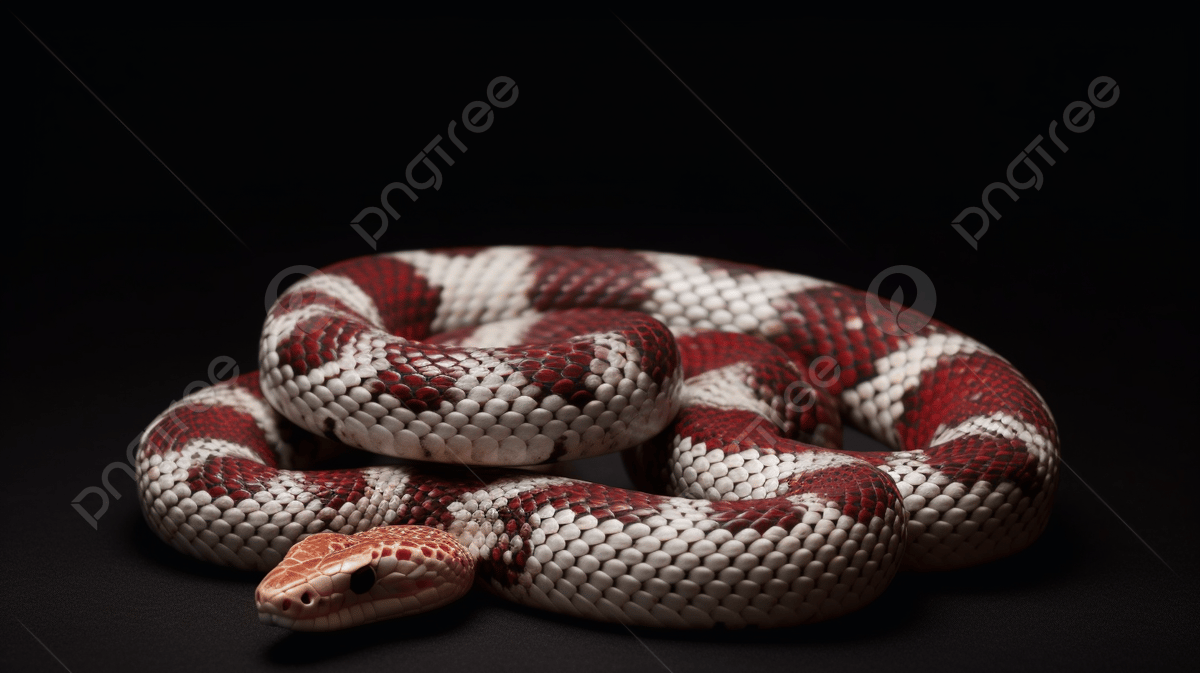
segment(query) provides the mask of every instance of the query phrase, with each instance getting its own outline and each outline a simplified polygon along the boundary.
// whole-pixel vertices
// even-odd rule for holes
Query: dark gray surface
[[[7,22],[17,146],[8,159],[13,186],[6,308],[4,545],[5,615],[0,647],[12,670],[257,670],[301,665],[307,670],[717,670],[1098,669],[1174,667],[1198,654],[1193,419],[1198,401],[1190,234],[1195,221],[1195,45],[1181,27],[1056,23],[870,24],[779,19],[763,24],[681,24],[622,17],[847,241],[844,248],[608,13],[540,23],[397,17],[350,22],[204,21],[188,15],[148,21],[17,12],[248,245],[243,247],[13,19]],[[713,255],[865,286],[885,266],[912,263],[938,286],[937,317],[995,347],[1026,373],[1047,399],[1060,425],[1067,465],[1049,530],[1032,548],[1010,559],[956,573],[899,576],[881,599],[852,616],[812,627],[774,631],[675,633],[599,625],[531,611],[479,594],[430,615],[333,634],[295,636],[257,623],[251,597],[257,578],[181,559],[142,523],[132,482],[116,471],[111,482],[119,494],[94,530],[70,507],[146,424],[221,354],[253,368],[265,287],[285,266],[325,264],[371,251],[347,224],[497,74],[516,79],[521,95],[446,173],[442,190],[425,193],[380,240],[381,249],[511,242],[617,245]],[[1100,74],[1116,78],[1122,95],[1047,173],[1043,190],[1024,192],[972,251],[948,224],[1039,133]],[[582,476],[614,482],[619,461],[609,457],[579,469]]]

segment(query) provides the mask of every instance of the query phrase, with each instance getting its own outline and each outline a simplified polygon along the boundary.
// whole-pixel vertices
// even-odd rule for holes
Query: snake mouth
[[[297,620],[281,615],[272,613],[264,612],[260,610],[259,615],[260,622],[267,625],[277,626],[294,630],[300,628],[296,626]]]
[[[338,622],[330,622],[329,615],[309,618],[295,618],[275,612],[263,611],[260,607],[259,616],[259,621],[263,624],[287,629],[295,631],[322,631],[352,627],[366,622],[355,622],[349,619]]]
[[[331,616],[339,616],[340,613],[336,613],[314,617],[300,618],[291,617],[272,611],[264,611],[260,606],[259,615],[259,622],[265,625],[283,628],[294,631],[324,631],[348,628],[367,622],[354,622],[348,614],[344,615],[346,619],[330,621]]]

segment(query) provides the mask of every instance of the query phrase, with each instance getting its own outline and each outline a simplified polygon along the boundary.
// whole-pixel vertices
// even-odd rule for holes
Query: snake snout
[[[320,610],[318,605],[320,595],[308,582],[284,589],[275,591],[265,595],[261,588],[256,594],[256,603],[261,622],[291,628],[297,621],[313,617]]]

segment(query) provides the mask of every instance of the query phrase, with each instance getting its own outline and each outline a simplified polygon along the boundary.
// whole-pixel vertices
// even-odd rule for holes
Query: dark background
[[[476,16],[210,20],[189,14],[135,18],[17,10],[17,15],[245,242],[244,246],[10,15],[4,21],[9,96],[6,288],[4,574],[3,659],[35,670],[147,670],[249,670],[300,663],[313,670],[390,666],[592,670],[727,670],[735,667],[1085,669],[1174,664],[1198,655],[1193,413],[1198,405],[1196,339],[1184,326],[1195,303],[1191,287],[1197,177],[1195,31],[1180,21],[1145,24],[1082,12],[1075,22],[1014,15],[1006,22],[849,21],[778,16],[758,22],[621,17],[846,243],[841,243],[609,13],[601,11],[553,20]],[[267,285],[286,266],[326,264],[373,251],[348,225],[422,148],[500,75],[515,79],[520,97],[480,136],[457,130],[467,154],[442,141],[457,163],[414,204],[395,194],[402,217],[379,240],[379,250],[510,243],[621,246],[717,256],[866,287],[884,267],[908,263],[928,273],[937,289],[936,317],[986,342],[1016,364],[1045,396],[1060,426],[1066,466],[1050,527],[1025,553],[983,567],[938,575],[900,575],[883,597],[853,616],[811,627],[763,632],[675,633],[593,624],[519,608],[480,594],[430,615],[333,634],[295,635],[258,624],[251,599],[257,577],[192,563],[156,539],[141,520],[134,486],[119,469],[110,479],[118,493],[94,530],[71,506],[153,417],[223,355],[253,369]],[[1055,159],[1041,190],[992,198],[1002,215],[973,250],[949,225],[1056,118],[1068,154],[1042,141]],[[1064,130],[1062,113],[1101,74],[1116,79],[1121,95],[1083,135]],[[620,482],[615,458],[577,468],[583,477]]]

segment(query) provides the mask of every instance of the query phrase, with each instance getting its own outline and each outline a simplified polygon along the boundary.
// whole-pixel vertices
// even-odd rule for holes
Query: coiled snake
[[[937,570],[982,563],[1028,546],[1046,525],[1058,476],[1058,432],[1043,399],[1014,367],[980,343],[911,311],[890,318],[871,309],[866,293],[804,276],[685,255],[600,249],[497,247],[403,252],[342,261],[293,285],[268,312],[260,345],[260,370],[194,393],[159,414],[142,435],[137,470],[143,514],[159,536],[180,551],[217,564],[269,571],[256,595],[261,620],[298,629],[333,629],[427,609],[459,597],[474,582],[519,603],[593,619],[663,627],[780,626],[827,619],[863,606],[885,589],[899,568]],[[675,495],[656,495],[508,468],[590,456],[642,444],[631,460],[646,479]],[[304,457],[342,444],[424,462],[319,471],[294,470]],[[842,418],[893,449],[879,452],[840,452]]]

